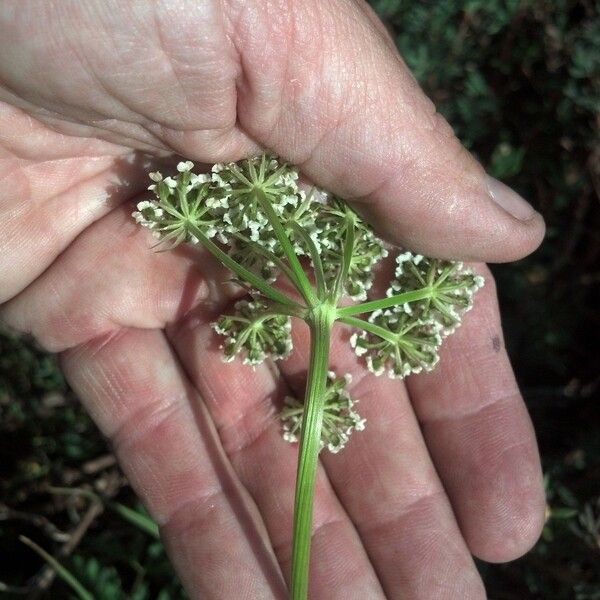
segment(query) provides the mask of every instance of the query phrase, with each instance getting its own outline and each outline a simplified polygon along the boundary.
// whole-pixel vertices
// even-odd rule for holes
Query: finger
[[[78,139],[56,133],[21,111],[0,102],[0,253],[0,303],[17,294],[47,268],[75,237],[94,221],[147,185],[145,171],[150,165],[148,158],[124,148],[95,140]]]
[[[241,54],[242,75],[239,79],[238,116],[242,127],[264,145],[297,164],[318,184],[356,202],[357,206],[386,238],[421,252],[440,257],[502,261],[513,260],[534,251],[544,235],[543,219],[520,196],[499,182],[488,177],[474,158],[461,146],[448,125],[420,89],[380,26],[366,15],[366,5],[348,0],[306,0],[283,5],[260,2],[230,4],[230,35]]]
[[[289,579],[291,567],[294,500],[297,458],[297,449],[282,441],[280,425],[275,414],[289,390],[267,365],[260,365],[253,369],[236,360],[233,364],[224,364],[218,338],[208,323],[220,313],[208,315],[201,308],[170,329],[170,337],[191,379],[201,392],[217,428],[224,447],[238,476],[256,503],[262,515],[277,557],[285,577]],[[311,554],[309,594],[311,598],[384,598],[380,585],[351,522],[340,505],[323,471],[319,468],[316,485]]]
[[[83,11],[78,1],[66,0],[59,6],[46,5],[42,8],[35,0],[0,3],[0,99],[20,107],[62,131],[81,136],[105,139],[146,151],[174,150],[183,154],[191,145],[196,148],[195,158],[204,162],[237,159],[250,152],[257,152],[256,144],[236,124],[236,83],[239,67],[235,50],[224,29],[224,17],[220,2],[187,0],[176,4],[162,0],[151,4],[141,1],[124,4],[118,0],[88,3]]]
[[[438,472],[450,497],[462,530],[472,552],[485,561],[500,562],[514,559],[526,552],[537,540],[543,527],[545,503],[540,462],[534,432],[504,348],[500,321],[492,277],[489,271],[486,275],[486,285],[478,294],[473,310],[465,316],[463,327],[445,341],[439,365],[432,373],[408,379],[408,384],[413,403]]]
[[[415,599],[445,599],[466,598],[473,600],[485,597],[483,586],[455,519],[449,502],[429,456],[406,392],[402,382],[372,375],[365,370],[350,347],[348,330],[341,326],[335,326],[333,334],[330,366],[339,376],[349,372],[354,377],[348,388],[352,397],[360,401],[356,409],[367,421],[365,430],[353,433],[347,446],[338,455],[323,451],[321,458],[331,482],[344,507],[354,522],[388,597]],[[289,360],[278,363],[281,371],[298,393],[302,394],[309,352],[307,331],[299,327],[294,329],[295,352]]]
[[[191,597],[212,598],[286,598],[285,588],[260,518],[253,503],[233,473],[220,445],[213,426],[198,394],[186,381],[162,332],[127,329],[103,338],[99,338],[63,353],[62,364],[66,377],[102,431],[110,440],[128,479],[159,525],[170,556]]]
[[[222,285],[231,277],[208,260],[206,254],[193,248],[180,248],[174,251],[157,253],[150,250],[155,240],[132,220],[130,205],[117,208],[85,230],[38,279],[16,297],[0,307],[0,318],[15,329],[32,333],[43,346],[52,351],[60,351],[123,327],[159,328],[183,315],[197,304],[219,302],[232,286]]]

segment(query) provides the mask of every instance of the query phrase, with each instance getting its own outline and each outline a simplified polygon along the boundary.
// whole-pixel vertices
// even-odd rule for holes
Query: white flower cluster
[[[430,297],[405,306],[405,310],[422,319],[430,319],[440,324],[444,337],[452,333],[460,324],[462,315],[473,307],[473,294],[484,285],[484,278],[465,268],[462,262],[433,259],[409,252],[404,252],[398,256],[395,277],[386,293],[388,297],[407,291],[428,287],[431,288],[432,293]]]
[[[177,245],[184,242],[197,243],[196,229],[228,246],[227,252],[238,263],[272,283],[278,275],[277,260],[286,260],[285,254],[259,198],[266,199],[277,216],[297,255],[313,258],[305,240],[296,228],[301,227],[312,242],[320,258],[328,285],[332,285],[337,277],[344,258],[345,242],[348,227],[354,227],[354,247],[344,285],[345,292],[354,300],[364,300],[373,283],[373,266],[387,255],[387,250],[370,228],[346,203],[330,195],[314,190],[308,195],[299,187],[297,169],[270,156],[264,155],[235,163],[215,164],[210,174],[194,174],[192,161],[179,162],[176,175],[164,177],[158,172],[149,174],[153,182],[149,187],[156,199],[140,201],[133,215],[137,222],[151,230],[156,238]]]
[[[305,192],[298,187],[298,171],[289,164],[281,163],[273,156],[264,155],[233,163],[214,165],[211,172],[211,191],[208,203],[219,222],[219,230],[218,239],[229,246],[228,252],[234,260],[272,284],[279,272],[273,259],[285,259],[285,254],[277,237],[260,202],[259,195],[267,200],[282,223],[292,241],[293,236],[286,224],[291,221],[300,222],[300,216],[310,202],[306,197]]]
[[[460,324],[462,315],[472,307],[473,294],[485,284],[483,278],[475,274],[460,263],[426,258],[420,255],[406,252],[398,256],[395,277],[386,293],[387,297],[426,288],[431,292],[427,298],[374,311],[367,320],[377,328],[370,332],[363,330],[352,335],[350,342],[358,356],[364,355],[369,370],[379,376],[387,370],[389,377],[402,378],[414,373],[432,370],[439,360],[438,352],[444,338],[452,333]]]
[[[337,378],[334,372],[329,372],[327,386],[324,399],[324,409],[320,445],[322,450],[325,446],[331,453],[337,453],[345,447],[353,431],[361,431],[365,429],[366,420],[362,418],[352,409],[357,401],[353,400],[344,388],[351,382],[351,375]],[[289,396],[285,398],[285,405],[280,414],[280,418],[283,423],[283,438],[290,443],[298,442],[301,432],[304,406],[302,402],[293,397]]]
[[[208,238],[214,237],[217,232],[217,222],[208,204],[209,186],[210,179],[208,175],[197,175],[191,172],[194,163],[188,161],[177,164],[178,175],[164,178],[160,172],[150,173],[150,178],[154,183],[147,188],[154,193],[156,199],[140,201],[132,215],[139,224],[151,230],[155,238],[164,243],[168,242],[175,246],[185,242],[198,244],[198,239],[191,230],[195,227],[202,231]]]
[[[406,312],[402,306],[395,306],[391,308],[374,311],[369,317],[368,322],[383,328],[387,334],[385,338],[362,330],[351,335],[350,342],[358,356],[364,355],[368,369],[377,376],[387,371],[389,378],[403,378],[413,373],[432,370],[439,360],[438,351],[442,341],[439,324],[431,320],[418,319]]]
[[[268,304],[259,299],[253,301],[241,300],[235,304],[235,315],[222,315],[213,326],[216,332],[226,337],[222,347],[225,361],[230,362],[240,353],[244,355],[243,364],[254,365],[262,363],[268,356],[276,360],[285,358],[292,352],[291,323],[289,316],[269,312]]]
[[[275,235],[263,235],[270,232],[267,217],[258,200],[258,194],[266,196],[277,215],[281,216],[286,209],[297,207],[304,195],[298,188],[298,171],[288,164],[280,164],[276,158],[267,155],[263,156],[246,159],[238,163],[216,164],[212,169],[213,193],[210,202],[213,207],[222,217],[222,241],[228,241],[236,238],[238,234],[252,241],[269,246],[275,243]]]

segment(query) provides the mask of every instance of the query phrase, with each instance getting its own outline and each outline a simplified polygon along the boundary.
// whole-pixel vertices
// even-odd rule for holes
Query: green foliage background
[[[549,518],[542,540],[528,556],[503,566],[480,565],[492,600],[528,598],[600,600],[600,384],[598,287],[600,276],[600,2],[560,0],[374,0],[370,2],[384,20],[413,73],[464,142],[492,174],[514,187],[543,213],[549,226],[546,241],[538,252],[520,263],[496,267],[507,343],[539,436],[548,488]],[[55,361],[28,342],[0,333],[0,554],[0,581],[22,588],[42,564],[29,549],[17,542],[18,534],[26,534],[52,552],[61,546],[22,514],[48,517],[58,528],[69,529],[89,504],[86,499],[48,494],[48,484],[95,489],[116,472],[112,465],[92,475],[85,472],[85,465],[107,452],[105,443],[66,386]],[[108,508],[98,517],[65,566],[99,599],[184,597],[159,542]],[[131,491],[120,486],[116,499],[144,514]],[[47,597],[69,597],[71,592],[58,580]]]

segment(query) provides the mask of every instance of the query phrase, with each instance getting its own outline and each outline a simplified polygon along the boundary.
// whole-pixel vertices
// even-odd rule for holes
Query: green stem
[[[272,300],[281,304],[298,308],[303,308],[301,305],[295,302],[288,297],[271,286],[263,279],[250,271],[238,263],[222,250],[203,233],[199,228],[190,223],[189,227],[190,231],[211,254],[242,279],[247,281],[267,297]]]
[[[324,297],[326,293],[326,281],[323,266],[319,252],[314,242],[306,230],[296,222],[292,222],[291,225],[295,232],[302,238],[310,253],[314,268],[315,279],[317,284],[317,293],[320,298]]]
[[[107,500],[91,491],[80,488],[68,488],[49,486],[45,489],[51,494],[68,495],[78,495],[87,498],[92,501],[104,504],[121,516],[125,520],[157,539],[161,539],[158,527],[154,521],[149,517],[120,503]]]
[[[94,600],[93,595],[76,579],[74,575],[59,563],[56,559],[37,544],[25,536],[19,536],[20,541],[29,547],[41,557],[55,570],[58,575],[75,593],[81,600]]]
[[[284,305],[274,302],[273,302],[268,305],[268,310],[271,315],[283,315],[292,317],[296,317],[300,319],[305,320],[308,313],[310,309],[303,307],[292,307],[288,305]]]
[[[355,238],[355,219],[353,213],[348,212],[345,217],[345,235],[342,262],[334,286],[334,297],[337,304],[344,291],[344,285],[346,282],[350,269],[354,250]]]
[[[323,304],[315,309],[313,318],[308,322],[311,332],[311,340],[310,359],[299,449],[295,502],[290,599],[295,600],[306,600],[308,591],[310,553],[314,491],[319,454],[329,356],[329,350],[331,330],[335,317],[335,310],[329,304]]]
[[[400,304],[408,303],[431,298],[434,292],[431,287],[428,286],[423,288],[376,300],[354,305],[339,308],[337,312],[340,317],[352,316],[363,313],[372,312],[379,309],[388,308]]]
[[[281,222],[274,209],[270,201],[262,190],[256,189],[255,191],[256,197],[267,217],[286,256],[295,277],[293,283],[309,306],[317,306],[318,300],[314,291],[301,265]]]
[[[151,518],[118,502],[111,502],[107,505],[124,520],[156,539],[160,541],[160,534],[158,526]]]
[[[255,252],[256,252],[268,260],[271,260],[284,274],[293,285],[294,282],[294,278],[293,274],[287,265],[278,257],[272,252],[261,246],[256,242],[254,242],[245,236],[239,234],[234,234],[235,239],[243,241],[246,244]]]
[[[397,342],[397,335],[382,327],[359,318],[347,316],[343,317],[339,317],[339,321],[349,326],[362,329],[394,344]]]

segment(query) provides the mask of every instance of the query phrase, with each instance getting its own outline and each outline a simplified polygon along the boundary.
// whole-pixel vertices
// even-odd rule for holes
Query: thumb
[[[260,143],[296,164],[316,183],[352,201],[384,237],[416,251],[447,258],[499,262],[519,259],[536,249],[544,236],[544,220],[525,200],[507,186],[487,175],[479,163],[463,148],[444,119],[436,111],[431,101],[422,93],[379,21],[365,4],[344,0],[304,0],[284,4],[274,11],[272,2],[245,2],[243,14],[233,15],[231,36],[241,56],[242,72],[238,86],[238,116],[241,127]]]

